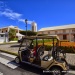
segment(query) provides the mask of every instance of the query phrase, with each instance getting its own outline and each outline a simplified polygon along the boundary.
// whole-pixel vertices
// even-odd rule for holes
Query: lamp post
[[[27,35],[27,21],[29,20],[25,19],[26,27],[26,37]]]
[[[25,19],[26,27],[26,38],[27,36],[27,21],[29,20]],[[26,47],[27,45],[27,39],[26,41]]]

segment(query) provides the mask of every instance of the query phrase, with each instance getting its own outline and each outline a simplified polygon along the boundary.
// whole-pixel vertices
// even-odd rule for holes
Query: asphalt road
[[[40,69],[26,64],[21,64],[19,67],[18,65],[15,69],[11,69],[13,68],[7,66],[3,64],[5,62],[1,63],[0,64],[0,72],[4,74],[2,75],[48,75],[46,74],[41,73],[44,72]],[[3,58],[10,61],[14,62],[14,57],[13,56],[11,57],[10,55],[10,57],[7,55],[0,54],[0,58]],[[67,73],[66,75],[75,75],[75,74],[71,73]],[[72,71],[72,69],[69,70]],[[0,51],[0,53],[1,53],[1,52]],[[12,59],[12,57],[13,57],[13,58]],[[0,61],[1,61],[1,60],[0,59]],[[73,69],[73,71],[74,71],[74,70]]]
[[[10,68],[8,68],[8,67],[1,64],[0,65],[0,72],[4,73],[2,74],[5,75],[40,75],[31,71],[27,71],[29,70],[25,68],[26,69],[22,68],[19,68],[19,67],[13,70]],[[33,69],[32,67],[31,69]],[[29,66],[29,68],[30,68],[30,67]]]
[[[28,69],[27,66],[24,65],[24,67],[23,66],[21,68],[18,67],[18,68],[13,70],[1,64],[0,64],[0,72],[2,72],[3,73],[3,75],[46,75],[41,73],[41,70],[38,69],[33,67],[32,68],[28,66]],[[75,75],[75,74],[68,73],[66,75]],[[25,67],[25,68],[24,68]]]

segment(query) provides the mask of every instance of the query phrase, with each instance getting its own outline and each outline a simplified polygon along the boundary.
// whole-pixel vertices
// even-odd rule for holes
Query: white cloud
[[[7,9],[3,10],[5,11],[0,12],[0,14],[5,16],[9,18],[10,19],[17,20],[23,15],[18,13],[11,11],[13,10]]]
[[[14,10],[8,9],[9,8],[5,6],[7,6],[4,2],[0,1],[0,15],[3,16],[10,18],[8,19],[17,20],[18,22],[22,22],[25,23],[25,19],[22,18],[22,14],[12,11]],[[27,23],[30,24],[33,22],[28,20]]]
[[[28,21],[28,24],[30,24],[34,21]]]
[[[25,23],[25,19],[19,19],[18,21]],[[27,23],[30,24],[34,21],[29,21],[28,19]]]
[[[17,21],[25,23],[25,19],[20,18],[22,17],[22,14],[21,14],[14,12],[12,11],[14,10],[6,9],[4,11],[0,11],[0,15],[8,17],[10,19],[15,20],[19,20]],[[34,21],[27,21],[28,24],[30,24]]]
[[[20,19],[22,18],[18,19],[18,21],[25,23],[25,19]]]

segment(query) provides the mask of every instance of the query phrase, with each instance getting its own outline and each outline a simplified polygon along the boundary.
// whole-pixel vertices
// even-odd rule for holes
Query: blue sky
[[[18,26],[20,28],[25,30],[26,29],[25,26],[24,20],[27,19],[28,19],[28,30],[32,29],[31,28],[31,22],[34,21],[36,22],[38,26],[38,31],[40,28],[47,27],[56,26],[70,24],[75,24],[75,0],[0,0],[0,28],[3,27],[11,25]]]

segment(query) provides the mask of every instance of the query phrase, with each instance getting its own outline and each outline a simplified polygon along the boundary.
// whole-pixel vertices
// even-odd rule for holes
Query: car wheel
[[[16,56],[15,61],[18,65],[20,62],[20,61],[19,57],[17,57]]]
[[[51,74],[54,75],[62,75],[61,69],[57,67],[55,67],[51,69]]]

